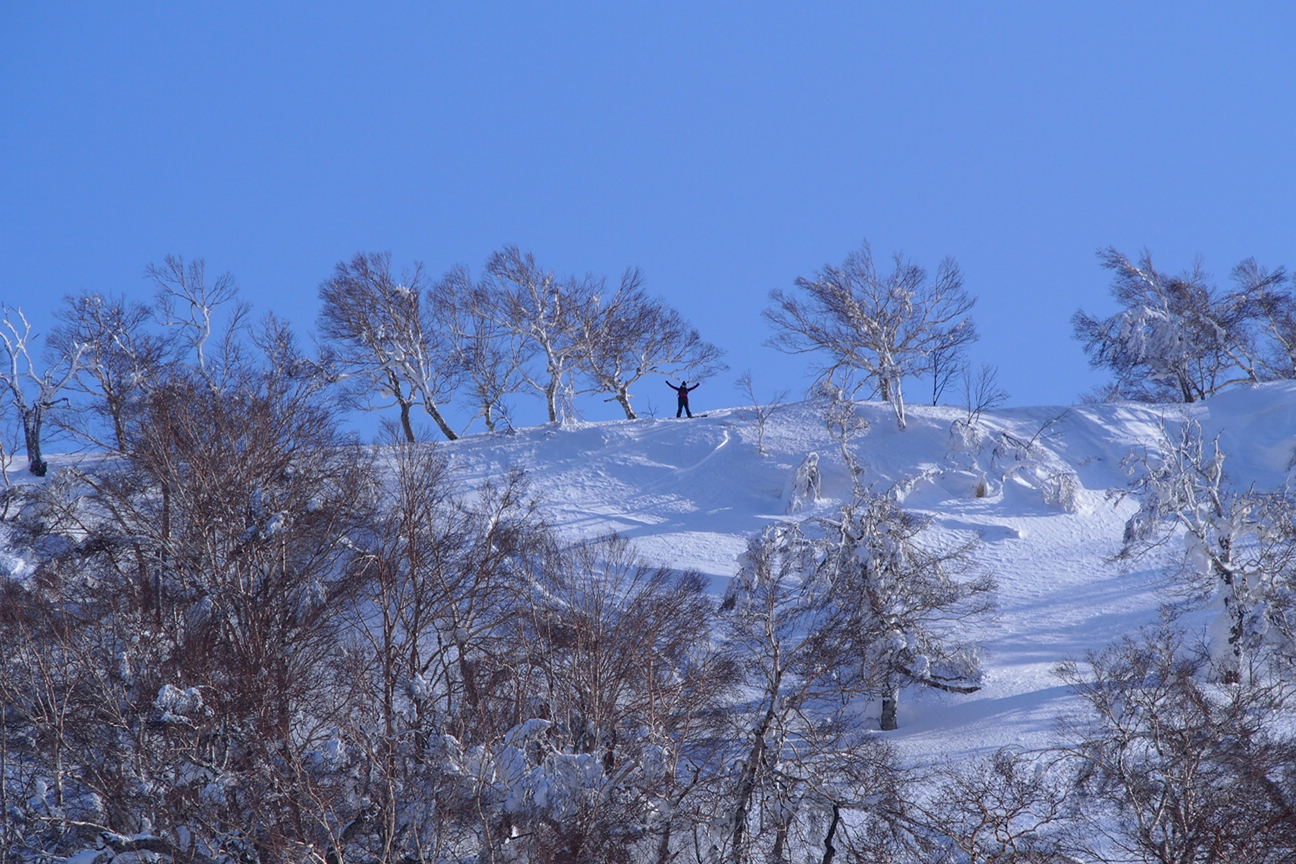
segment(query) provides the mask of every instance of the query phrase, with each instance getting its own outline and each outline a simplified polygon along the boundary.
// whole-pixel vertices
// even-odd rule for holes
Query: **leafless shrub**
[[[764,441],[767,430],[769,420],[780,408],[787,395],[785,391],[781,391],[768,400],[761,400],[756,394],[754,385],[750,371],[746,371],[737,379],[736,385],[739,390],[749,401],[754,410],[757,451],[761,456],[767,455],[764,445]]]
[[[942,852],[955,852],[968,864],[1001,864],[1035,861],[1057,864],[1073,860],[1065,856],[1065,829],[1069,827],[1075,811],[1069,770],[1056,754],[1032,754],[1002,748],[989,758],[967,766],[957,766],[935,781],[936,791],[926,803],[914,806],[920,828],[914,832],[915,844],[934,859]]]
[[[1078,790],[1085,811],[1076,843],[1093,861],[1226,862],[1233,864],[1279,864],[1296,856],[1296,740],[1287,721],[1293,706],[1293,686],[1285,681],[1247,674],[1234,684],[1212,685],[1209,653],[1187,645],[1173,629],[1166,627],[1143,636],[1126,638],[1110,649],[1060,667],[1060,674],[1088,704],[1089,716],[1071,726],[1064,751],[1080,763]]]
[[[962,371],[962,384],[966,413],[965,422],[969,425],[975,425],[984,412],[1002,405],[1008,399],[1008,393],[998,385],[998,369],[987,364],[981,364],[974,374],[966,365]]]

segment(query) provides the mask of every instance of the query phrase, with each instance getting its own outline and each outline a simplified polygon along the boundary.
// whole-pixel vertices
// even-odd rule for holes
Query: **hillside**
[[[1207,437],[1219,436],[1230,480],[1239,487],[1280,488],[1285,481],[1296,438],[1296,382],[1234,389],[1196,406],[1158,406],[1130,403],[1001,410],[981,417],[972,437],[954,431],[967,412],[947,407],[912,407],[908,429],[900,432],[887,405],[861,404],[858,411],[869,427],[852,442],[869,488],[894,494],[904,507],[931,519],[926,540],[936,544],[976,538],[975,564],[998,582],[998,613],[976,633],[987,671],[984,689],[970,696],[927,691],[908,693],[894,740],[915,764],[959,760],[1009,744],[1031,747],[1048,741],[1056,719],[1074,703],[1052,671],[1059,661],[1080,657],[1157,620],[1157,607],[1169,599],[1155,559],[1126,568],[1111,562],[1135,502],[1112,497],[1130,479],[1121,463],[1132,451],[1159,447],[1162,423],[1172,430],[1186,417],[1197,419]],[[579,423],[471,438],[445,445],[455,477],[468,487],[515,467],[527,470],[548,519],[573,539],[617,531],[652,563],[706,574],[720,595],[749,536],[776,520],[831,512],[851,491],[846,467],[813,402],[776,407],[760,436],[756,408],[728,408],[698,418]],[[788,516],[784,494],[798,466],[810,451],[821,456],[821,501]],[[980,479],[988,481],[985,497],[975,497]]]
[[[1183,847],[1224,849],[1214,860],[1289,861],[1296,775],[1291,716],[1293,497],[1222,494],[1226,507],[1199,506],[1216,488],[1209,458],[1146,489],[1201,521],[1197,547],[1173,531],[1138,533],[1146,553],[1117,562],[1129,525],[1169,525],[1128,490],[1175,452],[1182,429],[1220,443],[1229,490],[1289,491],[1296,420],[1296,381],[1234,389],[1196,405],[1111,404],[1008,409],[970,418],[959,408],[914,406],[903,431],[886,405],[814,403],[716,409],[690,420],[576,421],[425,446],[357,450],[323,428],[311,404],[207,391],[140,426],[157,434],[123,457],[57,456],[39,494],[7,494],[0,535],[0,779],[7,805],[0,814],[0,862],[281,861],[749,861],[793,847],[797,860],[832,860],[835,841],[858,864],[966,864],[1002,860],[1138,862],[1167,835]],[[1056,670],[1159,621],[1166,604],[1182,600],[1184,550],[1199,554],[1204,585],[1177,626],[1227,639],[1209,667],[1185,643],[1124,650],[1125,671],[1078,665],[1065,682]],[[1154,832],[1126,847],[1135,808],[1157,814]],[[1115,712],[1059,738],[1059,722],[1096,713],[1109,695]],[[779,522],[805,523],[755,552],[747,542]],[[522,474],[506,495],[481,493],[491,480]],[[1244,647],[1273,661],[1243,670]],[[881,731],[884,696],[899,728]],[[833,528],[823,528],[855,500],[866,501]],[[984,759],[1010,745],[1022,758]],[[614,533],[626,544],[581,544]]]

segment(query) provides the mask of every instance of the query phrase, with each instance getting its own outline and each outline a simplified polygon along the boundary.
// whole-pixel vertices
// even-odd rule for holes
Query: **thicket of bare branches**
[[[1234,684],[1218,685],[1208,652],[1193,647],[1174,630],[1167,628],[1139,637],[1131,637],[1081,662],[1066,663],[1059,674],[1086,700],[1089,714],[1070,729],[1063,752],[1075,757],[1081,814],[1074,843],[1093,861],[1108,862],[1280,864],[1296,857],[1296,737],[1286,720],[1294,706],[1292,681],[1263,675],[1243,675]]]

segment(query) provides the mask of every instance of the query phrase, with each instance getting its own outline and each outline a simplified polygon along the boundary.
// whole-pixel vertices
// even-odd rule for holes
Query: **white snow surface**
[[[939,544],[978,539],[974,566],[998,583],[998,610],[971,634],[983,651],[985,686],[971,696],[913,689],[902,698],[899,730],[887,734],[910,765],[937,765],[987,755],[1006,744],[1030,749],[1051,743],[1058,720],[1080,704],[1052,671],[1062,660],[1077,659],[1158,620],[1158,607],[1171,599],[1161,563],[1151,559],[1121,566],[1111,561],[1136,502],[1109,495],[1129,482],[1122,462],[1132,451],[1157,450],[1163,425],[1172,431],[1188,417],[1199,421],[1207,438],[1219,437],[1233,484],[1273,490],[1286,484],[1296,439],[1296,381],[1234,388],[1198,405],[1103,404],[1012,409],[986,414],[970,430],[961,422],[967,412],[950,407],[911,407],[907,430],[898,430],[889,406],[862,402],[857,409],[870,427],[851,442],[866,487],[896,496],[904,508],[931,519],[922,540]],[[831,514],[852,495],[845,463],[814,402],[778,406],[759,435],[755,408],[714,409],[706,417],[563,424],[463,439],[438,446],[449,457],[452,476],[467,489],[516,467],[526,471],[543,512],[560,534],[573,540],[614,532],[626,537],[648,563],[706,574],[719,598],[749,537],[772,522]],[[787,514],[788,485],[810,453],[819,454],[820,496]]]

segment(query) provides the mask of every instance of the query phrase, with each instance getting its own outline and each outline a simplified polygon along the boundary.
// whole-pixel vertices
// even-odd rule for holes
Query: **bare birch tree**
[[[242,339],[250,306],[239,298],[237,286],[230,274],[222,274],[209,284],[203,259],[187,262],[181,257],[168,255],[159,263],[150,265],[146,272],[156,286],[157,318],[163,329],[173,331],[167,339],[174,342],[178,349],[189,354],[188,362],[212,389],[221,389],[236,383],[239,371],[243,366],[245,345]]]
[[[400,277],[392,273],[389,253],[364,253],[337,265],[333,276],[321,285],[320,332],[336,353],[334,358],[342,376],[357,379],[399,406],[401,427],[407,441],[415,440],[410,411],[420,403],[444,436],[452,441],[458,437],[441,411],[441,403],[451,397],[460,372],[435,298],[429,291],[420,264]]]
[[[693,380],[720,372],[726,368],[719,358],[722,352],[714,345],[701,339],[696,329],[691,328],[679,312],[646,294],[639,271],[633,268],[626,271],[616,291],[609,296],[598,295],[581,320],[580,365],[601,392],[610,393],[629,419],[636,419],[630,388],[647,375],[659,373],[667,376],[685,374]]]
[[[491,313],[494,323],[507,332],[521,336],[533,345],[541,362],[541,369],[525,371],[526,381],[544,397],[549,422],[560,420],[562,402],[575,393],[573,380],[581,355],[581,317],[593,302],[598,290],[592,279],[562,278],[540,266],[532,254],[510,245],[492,254],[486,266]]]
[[[99,446],[119,451],[126,445],[128,417],[143,396],[166,376],[168,361],[178,359],[174,340],[169,342],[150,328],[154,315],[146,305],[93,293],[67,298],[59,316],[61,323],[51,334],[51,343],[60,353],[67,354],[82,345],[82,363],[69,388],[78,390],[92,401],[88,408],[108,428],[106,438],[90,423],[77,423],[77,431]]]
[[[867,385],[893,407],[900,429],[906,425],[903,379],[930,372],[936,358],[946,358],[977,337],[970,313],[975,301],[964,291],[962,273],[952,259],[943,260],[932,280],[924,269],[897,255],[889,275],[877,271],[870,247],[866,243],[839,266],[827,266],[810,278],[800,277],[795,281],[800,292],[794,295],[778,290],[771,293],[775,305],[763,313],[777,331],[769,344],[789,354],[811,354],[824,357],[816,367],[819,380],[827,380],[854,394]]]
[[[42,453],[42,438],[49,413],[65,399],[61,394],[82,368],[85,346],[79,343],[69,343],[61,350],[54,350],[51,362],[42,367],[33,356],[35,346],[33,328],[21,309],[5,306],[0,324],[0,348],[3,352],[0,381],[5,397],[20,419],[30,474],[43,477],[49,469]]]
[[[492,315],[492,282],[475,282],[465,268],[459,267],[447,274],[433,289],[445,312],[449,338],[467,387],[477,406],[477,412],[490,432],[495,432],[499,421],[509,423],[509,406],[506,398],[521,391],[527,386],[525,370],[538,349],[520,330],[501,323],[503,319]]]

